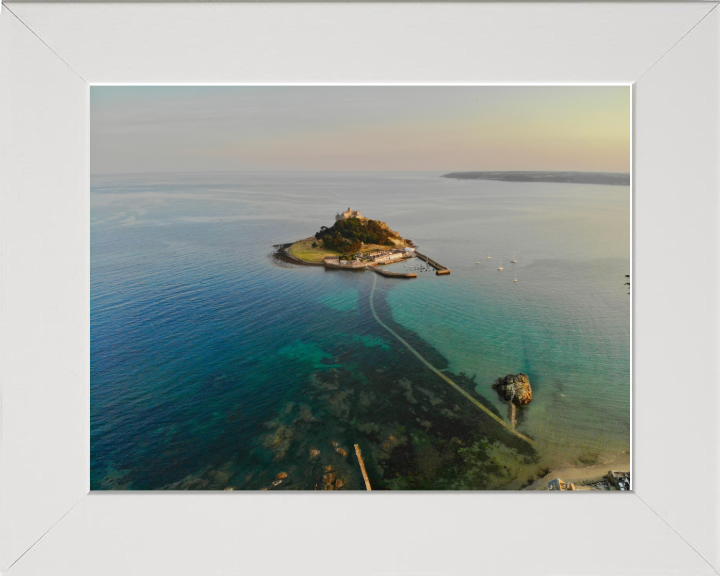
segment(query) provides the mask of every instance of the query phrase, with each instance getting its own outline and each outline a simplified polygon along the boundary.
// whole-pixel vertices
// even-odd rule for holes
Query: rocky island
[[[410,257],[418,257],[435,269],[438,275],[450,274],[450,270],[417,251],[412,241],[403,237],[383,222],[362,217],[360,212],[349,208],[344,212],[336,214],[335,223],[330,227],[322,226],[314,236],[292,243],[277,245],[278,255],[293,263],[322,266],[348,270],[361,269],[371,269],[385,276],[400,277],[418,277],[413,273],[398,273],[382,271],[376,266],[398,262]]]
[[[505,401],[512,402],[519,405],[528,404],[532,399],[532,392],[528,376],[522,373],[515,375],[509,374],[503,378],[499,378],[497,383],[493,384],[493,387]]]
[[[510,419],[513,427],[517,427],[517,412],[516,405],[521,405],[528,404],[532,399],[532,392],[528,376],[522,373],[516,375],[508,374],[507,376],[499,378],[493,387],[498,393],[502,399],[509,403],[510,411]]]
[[[313,236],[291,244],[287,250],[287,254],[307,263],[324,263],[327,258],[340,261],[349,261],[358,260],[368,262],[374,257],[384,253],[399,251],[405,252],[405,249],[413,246],[412,241],[402,238],[399,233],[392,230],[383,222],[362,217],[360,212],[349,208],[344,212],[336,214],[334,224],[330,227],[323,226]]]

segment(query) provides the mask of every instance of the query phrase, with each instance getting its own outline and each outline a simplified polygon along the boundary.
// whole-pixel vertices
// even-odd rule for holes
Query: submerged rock
[[[342,456],[342,457],[346,457],[347,456],[347,452],[343,449],[338,447],[337,449],[336,447],[336,452]]]
[[[285,472],[281,472],[276,475],[276,479],[280,480],[288,477],[288,474]]]
[[[265,436],[262,442],[263,446],[273,452],[275,461],[282,460],[286,455],[292,443],[294,433],[293,429],[285,425],[278,425],[274,422],[268,427],[273,427],[277,425],[275,432]]]
[[[510,374],[503,378],[499,378],[496,384],[493,384],[493,387],[503,399],[509,402],[513,402],[519,405],[528,404],[532,399],[532,392],[528,376],[525,374],[522,373],[515,375]]]
[[[346,481],[345,479],[341,479],[336,473],[332,472],[328,472],[322,476],[322,490],[339,490],[345,485]]]
[[[320,455],[320,451],[316,449],[311,449],[310,452],[310,458],[315,458]]]
[[[329,472],[322,477],[323,490],[334,490],[335,488],[334,484],[336,479],[335,473]]]

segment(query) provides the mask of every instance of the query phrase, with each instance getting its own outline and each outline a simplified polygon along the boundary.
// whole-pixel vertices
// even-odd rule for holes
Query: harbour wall
[[[376,267],[368,267],[368,268],[379,274],[387,277],[406,278],[416,278],[418,274],[414,273],[400,273],[388,272],[380,269]]]
[[[436,275],[443,275],[450,274],[450,270],[446,267],[443,266],[435,261],[431,259],[427,256],[416,251],[415,250],[415,254],[420,258],[425,261],[434,268],[436,269]]]

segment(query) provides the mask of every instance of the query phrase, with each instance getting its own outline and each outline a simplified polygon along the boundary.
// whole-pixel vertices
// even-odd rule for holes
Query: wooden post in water
[[[363,477],[365,482],[366,488],[368,491],[372,490],[368,476],[365,467],[364,462],[362,458],[361,451],[358,444],[354,445],[356,453],[361,469]]]

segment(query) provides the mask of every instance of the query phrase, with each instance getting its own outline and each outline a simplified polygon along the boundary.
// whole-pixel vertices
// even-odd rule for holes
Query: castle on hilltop
[[[353,211],[349,206],[348,210],[342,213],[336,213],[336,221],[338,221],[353,218],[362,218],[360,211]]]

